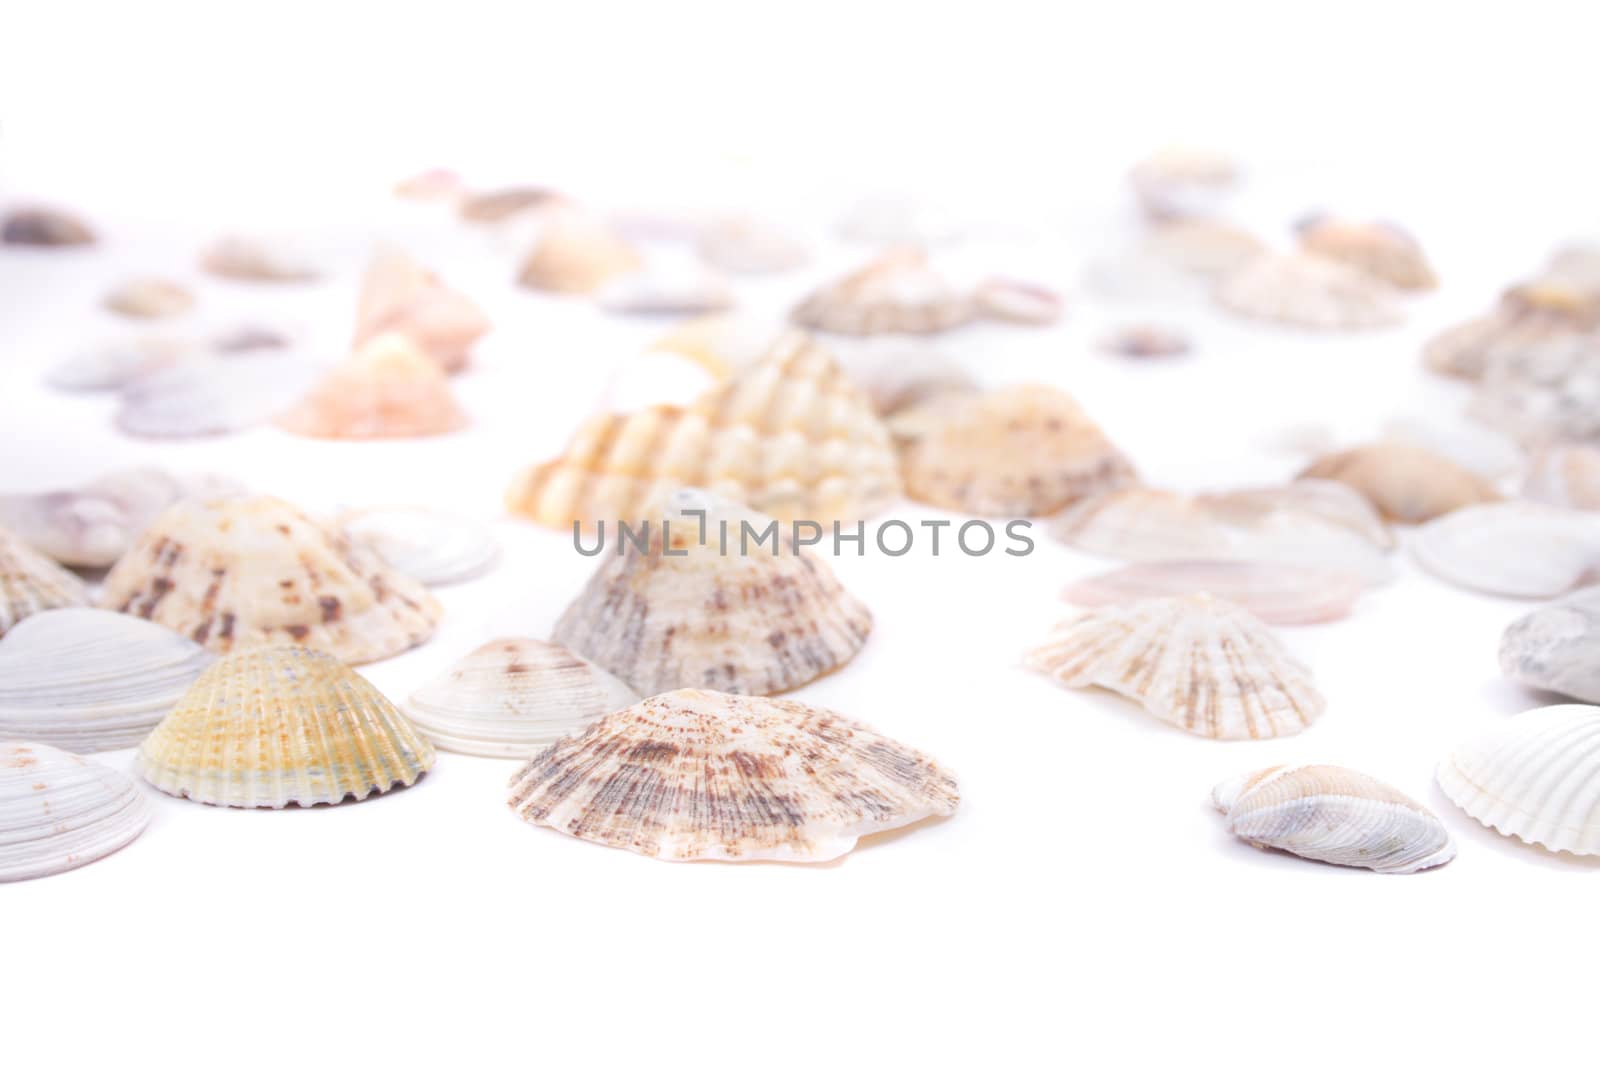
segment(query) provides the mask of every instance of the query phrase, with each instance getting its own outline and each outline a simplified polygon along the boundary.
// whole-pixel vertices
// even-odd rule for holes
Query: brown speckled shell
[[[5,527],[0,526],[0,636],[24,618],[45,610],[86,604],[88,598],[86,587],[79,578],[33,548]]]
[[[1324,456],[1305,469],[1299,476],[1339,481],[1363,494],[1387,519],[1404,523],[1424,522],[1454,510],[1474,504],[1498,501],[1502,496],[1488,480],[1441,455],[1413,445],[1390,441],[1367,445]]]

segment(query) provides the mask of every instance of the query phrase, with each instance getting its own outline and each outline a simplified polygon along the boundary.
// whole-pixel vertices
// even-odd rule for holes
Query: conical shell
[[[1236,604],[1268,623],[1276,625],[1319,623],[1345,617],[1367,585],[1358,576],[1296,564],[1240,560],[1182,560],[1134,564],[1077,581],[1067,587],[1062,596],[1069,602],[1091,608],[1155,598],[1207,594]]]
[[[547,525],[569,530],[574,522],[593,523],[602,519],[635,521],[658,516],[668,493],[682,486],[699,486],[782,519],[837,520],[862,518],[885,508],[901,491],[897,460],[888,433],[866,400],[829,355],[799,334],[789,334],[761,360],[686,407],[658,406],[627,414],[603,413],[583,425],[562,456],[519,475],[507,494],[508,509]]]
[[[1542,282],[1513,288],[1505,294],[1494,311],[1452,327],[1434,338],[1424,347],[1424,362],[1431,370],[1444,375],[1475,380],[1482,378],[1488,366],[1502,359],[1584,344],[1583,337],[1600,325],[1600,293],[1591,293],[1562,283]]]
[[[145,779],[165,793],[217,806],[255,808],[334,804],[413,783],[434,764],[434,748],[382,694],[353,670],[324,653],[304,648],[265,648],[232,653],[208,668],[138,749],[138,764]]]
[[[637,269],[643,264],[640,256],[624,239],[598,220],[569,210],[550,215],[541,233],[537,244],[523,265],[519,281],[526,287],[562,293],[588,293],[596,290],[613,278]]]
[[[639,701],[640,696],[609,672],[559,646],[538,640],[512,638],[490,641],[411,695],[403,710],[420,731],[442,749],[474,755],[525,758],[565,736],[587,728],[604,715]]]
[[[1600,515],[1522,502],[1510,502],[1463,508],[1420,527],[1408,544],[1414,558],[1434,575],[1462,587],[1500,595],[1540,598],[1558,596],[1591,579],[1600,567]]]
[[[1290,255],[1264,254],[1222,279],[1214,293],[1223,308],[1244,316],[1292,326],[1325,330],[1359,330],[1395,325],[1403,318],[1389,286],[1343,264],[1307,254]]]
[[[509,805],[521,818],[578,838],[666,860],[710,860],[824,862],[849,852],[860,837],[955,813],[959,800],[957,782],[945,769],[921,753],[829,711],[794,702],[683,688],[656,696],[603,718],[582,735],[557,742],[522,768],[511,780]]]
[[[478,306],[468,297],[444,285],[436,275],[402,252],[387,249],[376,256],[366,271],[361,292],[354,343],[357,348],[391,330],[403,335],[447,373],[454,373],[468,366],[472,345],[489,330],[490,322]]]
[[[1443,794],[1478,822],[1501,833],[1553,851],[1600,856],[1600,708],[1586,705],[1556,705],[1523,712],[1502,725],[1456,747],[1437,767],[1436,777]]]
[[[1381,873],[1408,874],[1450,862],[1456,850],[1441,820],[1397,789],[1364,774],[1334,765],[1273,766],[1220,783],[1213,792],[1214,804],[1227,817],[1228,831],[1257,847],[1275,849],[1331,864],[1367,868]]]
[[[1545,448],[1536,452],[1530,464],[1523,490],[1529,499],[1558,506],[1600,511],[1600,447],[1570,445]]]
[[[7,528],[0,526],[0,636],[25,619],[40,611],[85,604],[89,593],[81,580],[32,548]]]
[[[643,694],[688,686],[714,686],[725,692],[769,694],[791,690],[844,665],[861,649],[872,626],[871,612],[843,588],[821,557],[801,549],[783,525],[761,545],[755,542],[776,521],[700,492],[676,493],[665,519],[649,523],[649,548],[642,550],[613,530],[616,541],[594,575],[555,625],[553,640],[605,668]]]
[[[235,281],[281,283],[314,281],[322,271],[301,250],[279,240],[252,236],[233,235],[219,239],[204,251],[201,258],[202,269],[218,277]]]
[[[1073,688],[1098,686],[1134,699],[1156,717],[1198,736],[1221,739],[1259,739],[1297,734],[1321,715],[1325,705],[1305,667],[1292,658],[1266,625],[1239,606],[1201,594],[1109,606],[1060,624],[1047,642],[1028,653],[1026,664]]]
[[[61,211],[39,208],[17,210],[7,215],[0,224],[0,243],[15,245],[43,247],[59,247],[93,244],[96,239],[94,231],[85,223],[76,217]]]
[[[1050,514],[1076,500],[1137,482],[1132,465],[1070,396],[1050,386],[1024,385],[966,397],[942,407],[926,430],[906,445],[902,455],[906,492],[915,499],[957,511],[996,516]]]
[[[1533,687],[1553,691],[1585,702],[1600,703],[1600,626],[1600,589],[1585,589],[1538,609],[1514,621],[1502,635],[1498,660],[1505,675]]]
[[[349,360],[335,368],[300,402],[277,419],[278,425],[291,432],[311,437],[360,439],[421,437],[446,433],[462,428],[468,420],[451,392],[445,372],[405,336],[394,332],[382,334],[364,343]]]
[[[104,606],[156,621],[219,653],[262,646],[293,644],[328,652],[349,663],[363,663],[394,655],[430,638],[441,613],[440,605],[415,581],[383,565],[373,554],[326,530],[287,503],[269,496],[206,502],[183,501],[170,508],[146,529],[130,552],[107,575],[101,595]]]
[[[1420,523],[1469,505],[1499,501],[1501,495],[1490,481],[1430,450],[1389,440],[1324,456],[1302,471],[1301,477],[1339,481],[1362,493],[1386,518],[1403,523]]]
[[[972,298],[958,290],[931,268],[924,253],[914,248],[894,249],[861,269],[812,293],[790,315],[795,324],[810,329],[857,336],[891,333],[927,334],[945,331],[968,322],[976,314]]]
[[[447,585],[477,577],[493,567],[499,556],[499,546],[487,527],[471,519],[419,507],[373,507],[347,512],[339,517],[337,525],[348,538],[374,552],[385,564],[427,586]]]
[[[90,863],[123,848],[144,830],[150,819],[149,805],[133,780],[115,770],[39,743],[0,741],[0,882],[18,881],[61,873]]]
[[[120,284],[107,293],[104,303],[109,310],[129,317],[145,319],[167,318],[181,314],[191,309],[195,301],[193,294],[180,284],[159,278],[139,278]]]
[[[297,358],[273,355],[251,355],[234,358],[204,358],[187,360],[135,378],[125,387],[116,420],[120,429],[136,436],[156,438],[181,438],[229,433],[264,423],[290,406],[320,370],[315,363]]]
[[[1234,159],[1213,150],[1173,146],[1161,149],[1139,161],[1129,172],[1129,180],[1145,213],[1156,220],[1211,215],[1240,182],[1240,172]]]
[[[1329,217],[1314,217],[1299,226],[1300,249],[1304,252],[1342,263],[1387,284],[1403,290],[1427,290],[1437,287],[1437,278],[1420,245],[1412,235],[1394,224],[1383,222],[1358,222]]]

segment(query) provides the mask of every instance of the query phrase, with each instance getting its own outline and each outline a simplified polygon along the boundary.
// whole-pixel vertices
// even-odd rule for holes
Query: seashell
[[[476,577],[488,571],[498,559],[499,547],[489,530],[477,521],[420,507],[362,508],[340,516],[337,524],[344,536],[375,553],[385,564],[427,586],[447,585]]]
[[[1199,736],[1218,739],[1257,739],[1297,734],[1322,714],[1326,702],[1312,686],[1308,669],[1292,658],[1268,627],[1245,609],[1205,593],[1106,606],[1060,624],[1045,643],[1027,653],[1025,664],[1072,688],[1097,686],[1136,700],[1155,717]]]
[[[793,323],[809,329],[860,336],[888,333],[930,334],[948,330],[970,321],[975,313],[974,301],[932,270],[923,251],[913,248],[900,248],[891,250],[858,271],[816,290],[791,312]]]
[[[471,755],[525,758],[570,734],[582,731],[606,714],[637,702],[641,698],[625,684],[598,666],[554,644],[528,639],[513,638],[490,641],[414,693],[403,709],[419,730],[440,748]]]
[[[714,313],[695,317],[680,323],[652,342],[648,352],[678,355],[699,366],[716,381],[721,381],[757,362],[770,351],[785,331],[785,327],[763,318],[724,313]]]
[[[0,642],[0,739],[40,741],[80,753],[133,747],[155,727],[214,656],[193,642],[161,626],[120,613],[86,608],[66,608],[35,613],[12,628]]]
[[[1433,813],[1389,785],[1352,769],[1325,765],[1274,766],[1222,782],[1213,791],[1213,803],[1227,818],[1227,830],[1255,847],[1285,851],[1305,858],[1342,866],[1361,867],[1388,874],[1409,874],[1448,863],[1455,855],[1455,848],[1444,825]]]
[[[0,883],[55,875],[93,862],[121,849],[142,833],[151,818],[148,804],[134,781],[113,769],[40,743],[0,742]]]
[[[185,361],[136,378],[125,387],[116,417],[117,426],[125,432],[139,437],[176,438],[219,435],[262,424],[291,405],[317,370],[314,363],[289,357],[253,356],[225,359],[217,358]]]
[[[1314,216],[1298,225],[1299,247],[1302,252],[1340,262],[1374,278],[1402,290],[1424,290],[1437,288],[1437,277],[1415,238],[1397,225],[1386,222],[1358,222],[1325,216]]]
[[[1022,325],[1050,325],[1059,320],[1063,312],[1064,302],[1060,294],[1045,286],[1001,277],[992,277],[980,283],[974,292],[973,299],[976,314],[991,320]]]
[[[1186,274],[1207,279],[1220,278],[1246,265],[1268,251],[1267,246],[1248,230],[1220,220],[1198,218],[1167,221],[1154,226],[1144,240],[1140,254],[1174,267]]]
[[[1583,333],[1567,333],[1545,344],[1501,352],[1489,360],[1471,409],[1474,416],[1530,444],[1571,443],[1600,443],[1600,330]]]
[[[1494,311],[1450,328],[1432,339],[1424,348],[1424,362],[1429,369],[1444,375],[1474,380],[1482,378],[1489,364],[1527,352],[1562,351],[1589,343],[1586,335],[1600,325],[1600,296],[1561,283],[1543,282],[1513,288],[1506,293]]]
[[[1191,341],[1185,333],[1175,329],[1153,324],[1137,324],[1119,328],[1104,339],[1101,346],[1104,350],[1120,355],[1139,358],[1184,355],[1192,350]]]
[[[193,343],[179,338],[159,336],[134,336],[97,344],[71,353],[53,365],[45,376],[45,382],[55,388],[70,391],[92,391],[120,389],[142,376],[196,357],[198,353]]]
[[[611,279],[638,269],[643,262],[634,248],[602,222],[576,212],[566,211],[552,216],[546,223],[532,252],[523,264],[519,280],[526,287],[562,293],[589,293],[599,289]]]
[[[104,304],[110,310],[129,317],[148,319],[172,317],[186,312],[193,306],[195,299],[190,291],[177,283],[158,278],[139,278],[121,284],[111,290],[105,297]]]
[[[562,456],[521,473],[507,493],[508,509],[544,524],[570,530],[574,522],[655,518],[671,489],[695,484],[783,519],[801,518],[822,521],[869,516],[899,495],[900,483],[897,460],[888,433],[866,400],[827,353],[800,334],[789,334],[762,359],[685,407],[657,406],[626,414],[604,413],[591,418],[578,432]]]
[[[265,496],[211,501],[182,501],[165,510],[144,532],[129,553],[107,574],[100,599],[104,606],[155,621],[221,653],[267,645],[296,644],[331,653],[349,664],[384,659],[429,639],[441,613],[440,605],[418,583],[386,566],[367,551],[326,530],[283,501]]]
[[[452,432],[466,426],[467,417],[454,398],[445,372],[405,335],[390,331],[363,343],[348,360],[337,366],[298,403],[276,419],[278,425],[289,432],[309,437],[357,439],[422,437]]]
[[[548,207],[561,203],[564,198],[552,189],[534,186],[514,186],[482,193],[463,195],[459,205],[459,215],[466,221],[482,223],[499,223],[527,211]]]
[[[520,769],[510,782],[509,806],[523,819],[586,840],[665,860],[827,862],[850,851],[860,837],[955,813],[960,798],[954,776],[926,755],[829,711],[796,702],[681,688],[607,715],[583,734],[558,741]]]
[[[88,225],[76,217],[60,211],[40,208],[13,211],[0,224],[0,244],[42,247],[57,247],[94,244],[97,236]]]
[[[1364,495],[1383,516],[1397,522],[1410,523],[1424,522],[1469,505],[1499,501],[1501,495],[1489,481],[1431,450],[1404,443],[1386,441],[1329,454],[1313,462],[1299,477],[1333,480],[1349,486]]]
[[[597,303],[607,311],[624,314],[701,314],[724,310],[734,303],[733,293],[721,277],[706,269],[695,267],[684,269],[654,265],[613,277],[600,288],[596,295]]]
[[[1600,588],[1580,590],[1517,619],[1503,633],[1499,651],[1499,661],[1503,674],[1532,687],[1553,691],[1588,703],[1600,703],[1600,661],[1594,654],[1600,643]]]
[[[235,235],[221,238],[206,249],[201,256],[201,267],[214,276],[232,281],[286,283],[315,281],[322,271],[300,250],[282,242],[256,237]]]
[[[1446,420],[1425,417],[1388,419],[1382,427],[1382,438],[1387,441],[1395,441],[1423,448],[1444,456],[1485,478],[1498,480],[1521,468],[1524,462],[1524,451],[1515,440],[1478,422]]]
[[[1425,569],[1448,582],[1465,588],[1506,596],[1537,598],[1554,597],[1590,580],[1600,562],[1600,515],[1523,502],[1509,502],[1465,507],[1419,527],[1409,544],[1412,555]]]
[[[727,219],[705,226],[700,233],[696,245],[700,258],[715,269],[741,275],[765,275],[785,273],[803,266],[810,257],[805,245],[780,229],[749,219]]]
[[[1159,150],[1136,163],[1128,175],[1135,194],[1146,214],[1155,220],[1211,215],[1240,182],[1240,173],[1235,161],[1226,155],[1210,150],[1174,146]]]
[[[690,684],[715,685],[723,692],[767,694],[789,691],[845,665],[864,645],[872,624],[871,612],[844,589],[821,557],[801,551],[792,532],[772,519],[700,491],[673,493],[664,521],[646,522],[647,548],[617,534],[617,553],[606,558],[556,624],[551,639],[606,669],[641,693],[656,693]],[[773,528],[779,528],[766,545],[752,543]]]
[[[223,355],[235,355],[287,348],[292,339],[284,333],[272,328],[245,324],[229,328],[213,336],[209,342],[212,352]]]
[[[846,367],[849,376],[865,395],[876,412],[888,419],[891,432],[895,431],[895,416],[905,413],[932,414],[953,396],[974,393],[978,390],[977,383],[959,364],[938,354],[925,351],[890,350],[867,347],[851,352]]]
[[[458,173],[450,169],[434,167],[418,172],[396,183],[392,192],[397,198],[418,201],[454,200],[464,195],[464,181]]]
[[[1160,562],[1138,563],[1082,579],[1068,586],[1062,594],[1070,603],[1091,608],[1156,598],[1208,594],[1242,607],[1265,622],[1276,625],[1320,623],[1345,617],[1367,585],[1352,575],[1289,563],[1240,560],[1176,560]]]
[[[1131,464],[1069,395],[1046,385],[1021,385],[986,393],[965,395],[946,405],[926,429],[903,447],[902,468],[908,496],[937,506],[980,515],[1047,515],[1078,499],[1133,483],[1138,480]]]
[[[1522,490],[1529,499],[1559,506],[1591,510],[1600,509],[1600,448],[1578,445],[1545,447],[1534,454]],[[0,522],[5,518],[0,511]]]
[[[472,346],[491,326],[478,306],[466,296],[445,286],[438,277],[401,251],[389,250],[379,253],[366,270],[360,299],[354,344],[357,349],[385,332],[398,332],[449,374],[467,367]]]
[[[88,591],[80,579],[28,545],[23,539],[4,526],[0,526],[0,636],[29,616],[46,610],[83,604],[88,601]]]
[[[138,766],[145,779],[164,793],[215,806],[280,809],[288,805],[335,804],[414,784],[435,762],[434,748],[371,683],[334,658],[311,648],[255,648],[230,654],[207,668],[138,749]]]
[[[1522,712],[1505,723],[1456,747],[1438,766],[1435,777],[1442,792],[1471,817],[1491,829],[1552,851],[1588,855],[1600,855],[1600,708],[1586,705],[1555,705]]]
[[[1302,253],[1297,255],[1264,254],[1223,278],[1213,293],[1220,306],[1246,317],[1311,329],[1332,330],[1361,330],[1398,324],[1402,317],[1389,286],[1339,262]]]

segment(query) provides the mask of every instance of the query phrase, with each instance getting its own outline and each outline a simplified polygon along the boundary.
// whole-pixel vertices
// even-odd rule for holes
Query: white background
[[[1354,443],[1397,414],[1450,419],[1465,396],[1418,370],[1418,345],[1594,223],[1593,25],[1582,6],[1208,5],[683,5],[387,5],[45,5],[0,4],[0,200],[46,197],[87,211],[106,238],[94,252],[0,254],[0,489],[56,488],[137,461],[222,471],[307,506],[421,500],[494,520],[506,562],[485,579],[441,592],[448,618],[431,645],[364,671],[395,699],[492,635],[543,635],[589,572],[561,535],[498,516],[512,471],[557,449],[617,364],[661,328],[514,289],[515,241],[464,232],[444,215],[388,201],[392,180],[425,165],[453,164],[476,182],[548,181],[608,207],[683,209],[721,203],[786,214],[812,233],[860,193],[910,190],[981,223],[982,239],[954,253],[1072,288],[1083,260],[1133,225],[1119,174],[1135,155],[1172,139],[1222,145],[1251,166],[1240,215],[1280,240],[1300,212],[1327,207],[1392,215],[1422,235],[1445,280],[1399,330],[1343,339],[1246,328],[1195,305],[1161,310],[1202,342],[1186,361],[1132,365],[1093,350],[1107,325],[1150,312],[1074,299],[1064,324],[1046,332],[973,327],[937,343],[988,384],[1042,379],[1071,389],[1156,484],[1203,488],[1285,477],[1300,461],[1263,445],[1274,432],[1315,420]],[[875,634],[855,663],[799,693],[936,754],[961,777],[962,811],[820,867],[662,864],[520,824],[502,805],[512,763],[447,754],[417,787],[360,804],[285,813],[216,810],[153,794],[154,824],[127,850],[78,872],[0,889],[0,1062],[456,1062],[1269,1062],[1462,1056],[1470,1061],[1592,1062],[1598,862],[1554,856],[1495,836],[1452,809],[1430,782],[1433,763],[1452,742],[1544,700],[1499,678],[1494,653],[1501,628],[1528,606],[1455,591],[1410,566],[1342,623],[1282,631],[1330,701],[1326,718],[1298,738],[1254,745],[1209,743],[1163,726],[1117,698],[1060,690],[1015,663],[1064,611],[1058,587],[1105,564],[1043,540],[1032,557],[840,559],[838,573],[876,612]],[[97,307],[105,286],[134,272],[171,273],[198,288],[194,326],[250,319],[296,326],[314,355],[337,359],[348,337],[361,264],[380,237],[413,249],[486,306],[497,326],[457,389],[476,426],[444,440],[374,444],[312,443],[267,428],[217,441],[150,444],[111,429],[112,400],[50,394],[38,377],[64,351],[125,329]],[[1219,777],[1284,760],[1342,761],[1384,778],[1440,811],[1461,851],[1448,868],[1392,879],[1256,852],[1226,837],[1207,797]],[[194,251],[223,228],[291,228],[333,265],[323,285],[262,293],[198,277]],[[742,289],[749,305],[775,311],[862,253],[826,245],[812,271]]]

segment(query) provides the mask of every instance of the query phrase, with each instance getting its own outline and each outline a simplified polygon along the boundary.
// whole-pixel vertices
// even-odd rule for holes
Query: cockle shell
[[[1424,347],[1424,363],[1432,370],[1443,375],[1478,380],[1492,363],[1528,352],[1560,351],[1589,344],[1587,336],[1600,326],[1600,294],[1553,282],[1539,282],[1515,287],[1507,292],[1493,311],[1445,330]]]
[[[1065,304],[1059,293],[1043,285],[1001,277],[993,277],[981,282],[974,291],[973,300],[976,313],[982,317],[997,321],[1021,325],[1050,325],[1059,320]]]
[[[1314,216],[1298,226],[1300,249],[1304,252],[1343,263],[1392,286],[1405,290],[1425,290],[1437,287],[1437,277],[1416,239],[1402,228],[1388,222],[1360,222],[1325,216]]]
[[[107,293],[104,302],[108,309],[122,315],[145,319],[164,318],[179,315],[189,310],[194,304],[194,295],[180,284],[160,278],[139,278],[120,284]]]
[[[734,304],[733,292],[721,276],[703,267],[655,263],[611,278],[596,292],[596,301],[605,310],[621,314],[704,314],[723,310]]]
[[[206,669],[139,748],[138,765],[145,779],[165,793],[212,805],[247,808],[276,808],[334,804],[414,784],[435,762],[434,748],[370,682],[329,655],[306,648],[263,648],[232,653]]]
[[[85,608],[68,608],[40,612],[15,625],[0,642],[0,739],[39,740],[73,752],[86,753],[134,746],[155,726],[214,657],[193,642],[159,625],[119,613]]]
[[[447,373],[454,373],[468,366],[472,345],[491,328],[489,321],[477,304],[463,294],[449,288],[432,272],[401,251],[390,249],[379,253],[370,264],[364,277],[358,310],[354,343],[356,348],[389,331],[403,335]]]
[[[216,501],[183,501],[166,510],[144,532],[131,550],[107,575],[101,595],[102,605],[158,622],[219,653],[268,645],[296,644],[328,652],[351,664],[388,658],[430,638],[442,610],[422,585],[382,564],[372,553],[325,529],[288,504],[272,497],[248,497]]]
[[[976,312],[973,300],[932,269],[924,252],[914,248],[893,249],[859,270],[817,290],[794,309],[791,316],[795,324],[809,329],[859,336],[889,333],[930,334],[948,330],[970,321]]]
[[[274,238],[233,235],[219,239],[202,252],[201,263],[203,269],[215,276],[233,281],[283,283],[316,281],[322,271],[300,249]]]
[[[1600,703],[1600,614],[1600,588],[1579,591],[1535,610],[1513,622],[1502,635],[1498,659],[1504,674],[1527,685],[1556,692],[1588,703]]]
[[[1186,334],[1178,330],[1158,325],[1141,324],[1119,328],[1105,338],[1100,345],[1103,349],[1118,355],[1141,358],[1173,356],[1185,354],[1192,350],[1192,343]]]
[[[802,266],[810,257],[805,245],[779,228],[749,219],[726,219],[709,224],[701,230],[696,245],[699,256],[712,267],[732,274],[761,275],[784,273]]]
[[[1127,176],[1145,213],[1156,220],[1211,215],[1240,182],[1239,168],[1232,158],[1213,150],[1173,146],[1161,149],[1136,163]]]
[[[1238,605],[1264,621],[1276,625],[1319,623],[1345,617],[1367,585],[1354,575],[1288,563],[1239,560],[1179,560],[1162,562],[1138,563],[1073,582],[1063,593],[1065,600],[1089,608],[1148,599],[1205,593]]]
[[[1586,705],[1555,705],[1523,712],[1505,723],[1456,747],[1439,765],[1435,774],[1440,788],[1448,798],[1478,822],[1501,833],[1553,851],[1600,856],[1600,708]]]
[[[687,685],[714,686],[724,692],[767,694],[789,691],[846,664],[864,644],[873,623],[870,611],[843,588],[822,557],[801,549],[785,524],[702,492],[675,492],[664,517],[648,523],[648,546],[643,549],[614,530],[616,541],[593,576],[557,622],[551,639],[605,668],[641,693],[654,693]],[[771,527],[778,531],[762,544],[755,543]]]
[[[1341,263],[1303,253],[1287,255],[1266,253],[1225,277],[1217,286],[1214,295],[1222,307],[1244,316],[1292,326],[1325,330],[1361,330],[1398,324],[1402,317],[1391,287]]]
[[[41,208],[12,211],[0,224],[0,244],[46,247],[74,246],[92,244],[96,239],[94,231],[80,219],[64,212]]]
[[[639,268],[643,262],[632,246],[598,219],[572,211],[564,211],[549,216],[539,236],[538,242],[523,265],[519,279],[525,287],[563,293],[589,293],[598,289],[611,279]]]
[[[1554,597],[1590,580],[1600,566],[1600,515],[1524,502],[1510,502],[1465,507],[1419,527],[1409,544],[1412,555],[1425,569],[1445,580],[1462,587],[1500,595],[1537,598]]]
[[[955,813],[960,798],[954,776],[926,755],[826,710],[795,702],[680,688],[606,716],[581,735],[558,741],[520,769],[510,782],[509,806],[523,819],[578,838],[665,860],[711,860],[825,862],[849,852],[860,837]]]
[[[1060,624],[1045,643],[1028,653],[1025,664],[1072,688],[1098,686],[1134,699],[1156,717],[1198,736],[1220,739],[1257,739],[1297,734],[1322,714],[1326,702],[1312,686],[1308,669],[1292,658],[1268,627],[1245,609],[1204,593],[1108,606]]]
[[[262,424],[289,407],[318,372],[317,364],[297,358],[274,355],[245,355],[237,357],[189,360],[136,378],[125,387],[115,421],[120,429],[135,436],[157,438],[180,438],[224,434]]]
[[[51,609],[85,604],[88,598],[87,588],[80,579],[31,547],[6,527],[0,525],[0,636],[32,614]]]
[[[419,730],[442,749],[474,755],[525,758],[565,736],[583,730],[603,716],[638,701],[640,697],[624,683],[597,665],[556,645],[531,639],[510,638],[490,641],[414,693],[405,704],[404,711]]]
[[[1364,774],[1335,765],[1274,766],[1224,781],[1213,790],[1213,803],[1227,818],[1228,831],[1258,848],[1275,849],[1330,864],[1367,868],[1381,873],[1408,874],[1450,862],[1456,850],[1442,822],[1430,811],[1392,787]]]
[[[144,830],[151,818],[148,804],[134,781],[113,769],[37,742],[0,742],[0,882],[18,881],[61,873],[90,863],[123,848]]]
[[[387,565],[428,586],[446,585],[477,577],[491,568],[499,557],[499,546],[486,526],[473,520],[421,507],[369,507],[346,512],[338,518],[336,525],[354,542],[371,550]]]
[[[1463,507],[1502,499],[1492,482],[1428,449],[1388,440],[1323,456],[1304,470],[1300,477],[1332,480],[1346,484],[1366,497],[1386,518],[1403,523],[1424,522]]]
[[[907,493],[915,499],[953,510],[983,515],[1036,515],[1053,513],[1075,500],[1137,481],[1132,465],[1069,395],[1048,385],[1021,385],[988,393],[972,394],[945,405],[925,431],[906,444],[901,457]]]
[[[358,439],[424,437],[456,431],[467,424],[467,416],[456,401],[444,370],[405,335],[389,331],[364,342],[347,361],[337,366],[298,403],[276,419],[278,425],[289,432],[311,437]]]
[[[1559,506],[1591,510],[1600,509],[1600,448],[1580,445],[1546,447],[1536,452],[1530,464],[1523,489],[1524,495],[1530,499]]]

